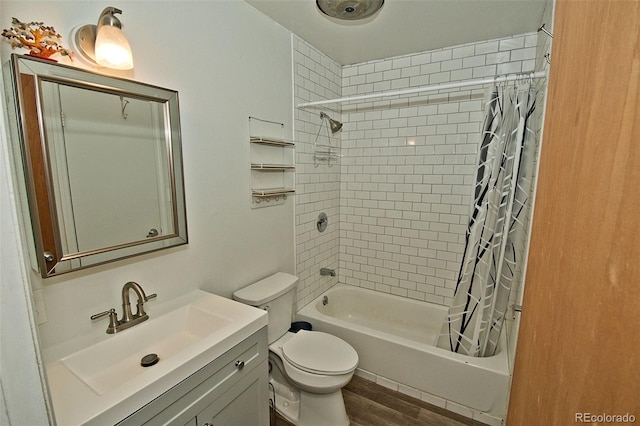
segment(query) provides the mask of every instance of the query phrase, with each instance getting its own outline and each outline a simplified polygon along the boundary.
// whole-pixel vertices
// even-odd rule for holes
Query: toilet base
[[[275,394],[275,403],[276,411],[288,421],[298,426],[348,426],[350,423],[347,415],[341,390],[324,394],[314,394],[301,390],[290,388],[288,385],[279,383],[272,378],[270,382],[274,386]],[[270,394],[270,399],[274,396]]]
[[[348,426],[350,423],[347,415],[341,390],[320,394],[307,392],[291,385],[283,373],[283,366],[279,358],[270,352],[270,374],[269,381],[274,390],[269,392],[269,399],[275,398],[275,407],[277,412],[288,421],[297,426]]]
[[[298,426],[348,426],[350,422],[346,412],[343,396],[341,390],[326,394],[313,394],[300,390],[300,413]]]

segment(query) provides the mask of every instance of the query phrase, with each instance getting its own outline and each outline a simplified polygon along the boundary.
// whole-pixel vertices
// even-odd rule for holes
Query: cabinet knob
[[[235,364],[236,368],[241,369],[245,366],[245,362],[241,360],[237,360]]]

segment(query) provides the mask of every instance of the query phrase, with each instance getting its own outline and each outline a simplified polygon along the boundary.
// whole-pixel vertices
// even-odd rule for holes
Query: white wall
[[[30,294],[23,251],[21,247],[14,200],[13,181],[9,167],[0,167],[0,425],[43,425],[48,423],[49,411],[41,376],[35,319],[31,309]],[[4,117],[0,121],[0,164],[7,165],[9,154]],[[0,99],[4,102],[4,94],[0,94]]]
[[[95,22],[102,9],[107,6],[121,7],[123,27],[134,52],[135,70],[126,77],[179,91],[189,238],[188,245],[44,280],[32,273],[33,287],[42,291],[48,321],[39,327],[42,346],[46,347],[83,333],[103,331],[107,325],[105,321],[90,322],[89,315],[113,307],[120,309],[120,290],[125,282],[132,280],[141,284],[148,293],[158,293],[157,303],[198,288],[229,297],[234,290],[276,271],[295,272],[293,200],[280,206],[251,210],[250,203],[249,143],[248,116],[283,122],[290,133],[293,125],[290,34],[241,0],[221,1],[119,2],[115,3],[52,1],[35,2],[6,1],[1,4],[3,17],[14,16],[24,21],[41,20],[63,34],[63,43],[67,43],[69,31],[76,25]],[[3,43],[3,62],[8,59],[8,43]],[[155,300],[147,304],[151,317]]]

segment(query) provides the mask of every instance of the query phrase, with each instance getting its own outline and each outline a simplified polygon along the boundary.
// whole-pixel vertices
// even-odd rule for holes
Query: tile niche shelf
[[[282,204],[287,199],[287,195],[295,193],[293,182],[295,177],[294,152],[295,143],[284,139],[262,136],[250,136],[251,152],[251,185],[252,207],[264,207],[270,205]]]

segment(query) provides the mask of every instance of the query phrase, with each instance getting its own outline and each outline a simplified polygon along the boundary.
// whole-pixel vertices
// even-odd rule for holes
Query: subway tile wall
[[[315,142],[325,145],[330,143],[336,147],[340,146],[340,133],[328,139],[326,128],[318,135],[320,127],[320,111],[324,111],[334,119],[341,120],[339,105],[331,105],[318,109],[311,108],[303,109],[295,108],[296,176],[296,267],[299,278],[296,301],[301,308],[339,281],[339,239],[340,165],[314,164]],[[292,34],[294,85],[294,104],[336,98],[341,96],[342,72],[341,66],[324,54],[296,36]],[[328,215],[329,224],[326,231],[320,233],[316,227],[316,220],[321,211]],[[336,269],[337,277],[320,276],[319,271],[324,267]]]
[[[470,210],[470,196],[483,116],[484,102],[488,85],[433,93],[346,104],[342,105],[343,130],[339,196],[340,228],[340,282],[449,306],[452,297],[464,247],[465,232]],[[342,67],[342,96],[346,96],[409,88],[504,74],[535,71],[538,34],[530,33]]]
[[[318,108],[295,109],[296,171],[296,229],[298,289],[297,304],[302,307],[340,280],[344,283],[446,305],[450,304],[462,255],[472,182],[487,87],[476,86],[433,93],[346,104],[333,104]],[[343,67],[293,34],[295,103],[422,86],[540,69],[542,49],[537,45],[538,33],[491,40]],[[342,147],[340,165],[313,164],[315,142]],[[320,110],[345,123],[342,132],[328,139],[324,129],[318,137]],[[315,227],[316,216],[323,211],[329,216],[330,226],[322,235]],[[339,277],[320,277],[320,267],[336,268]]]

